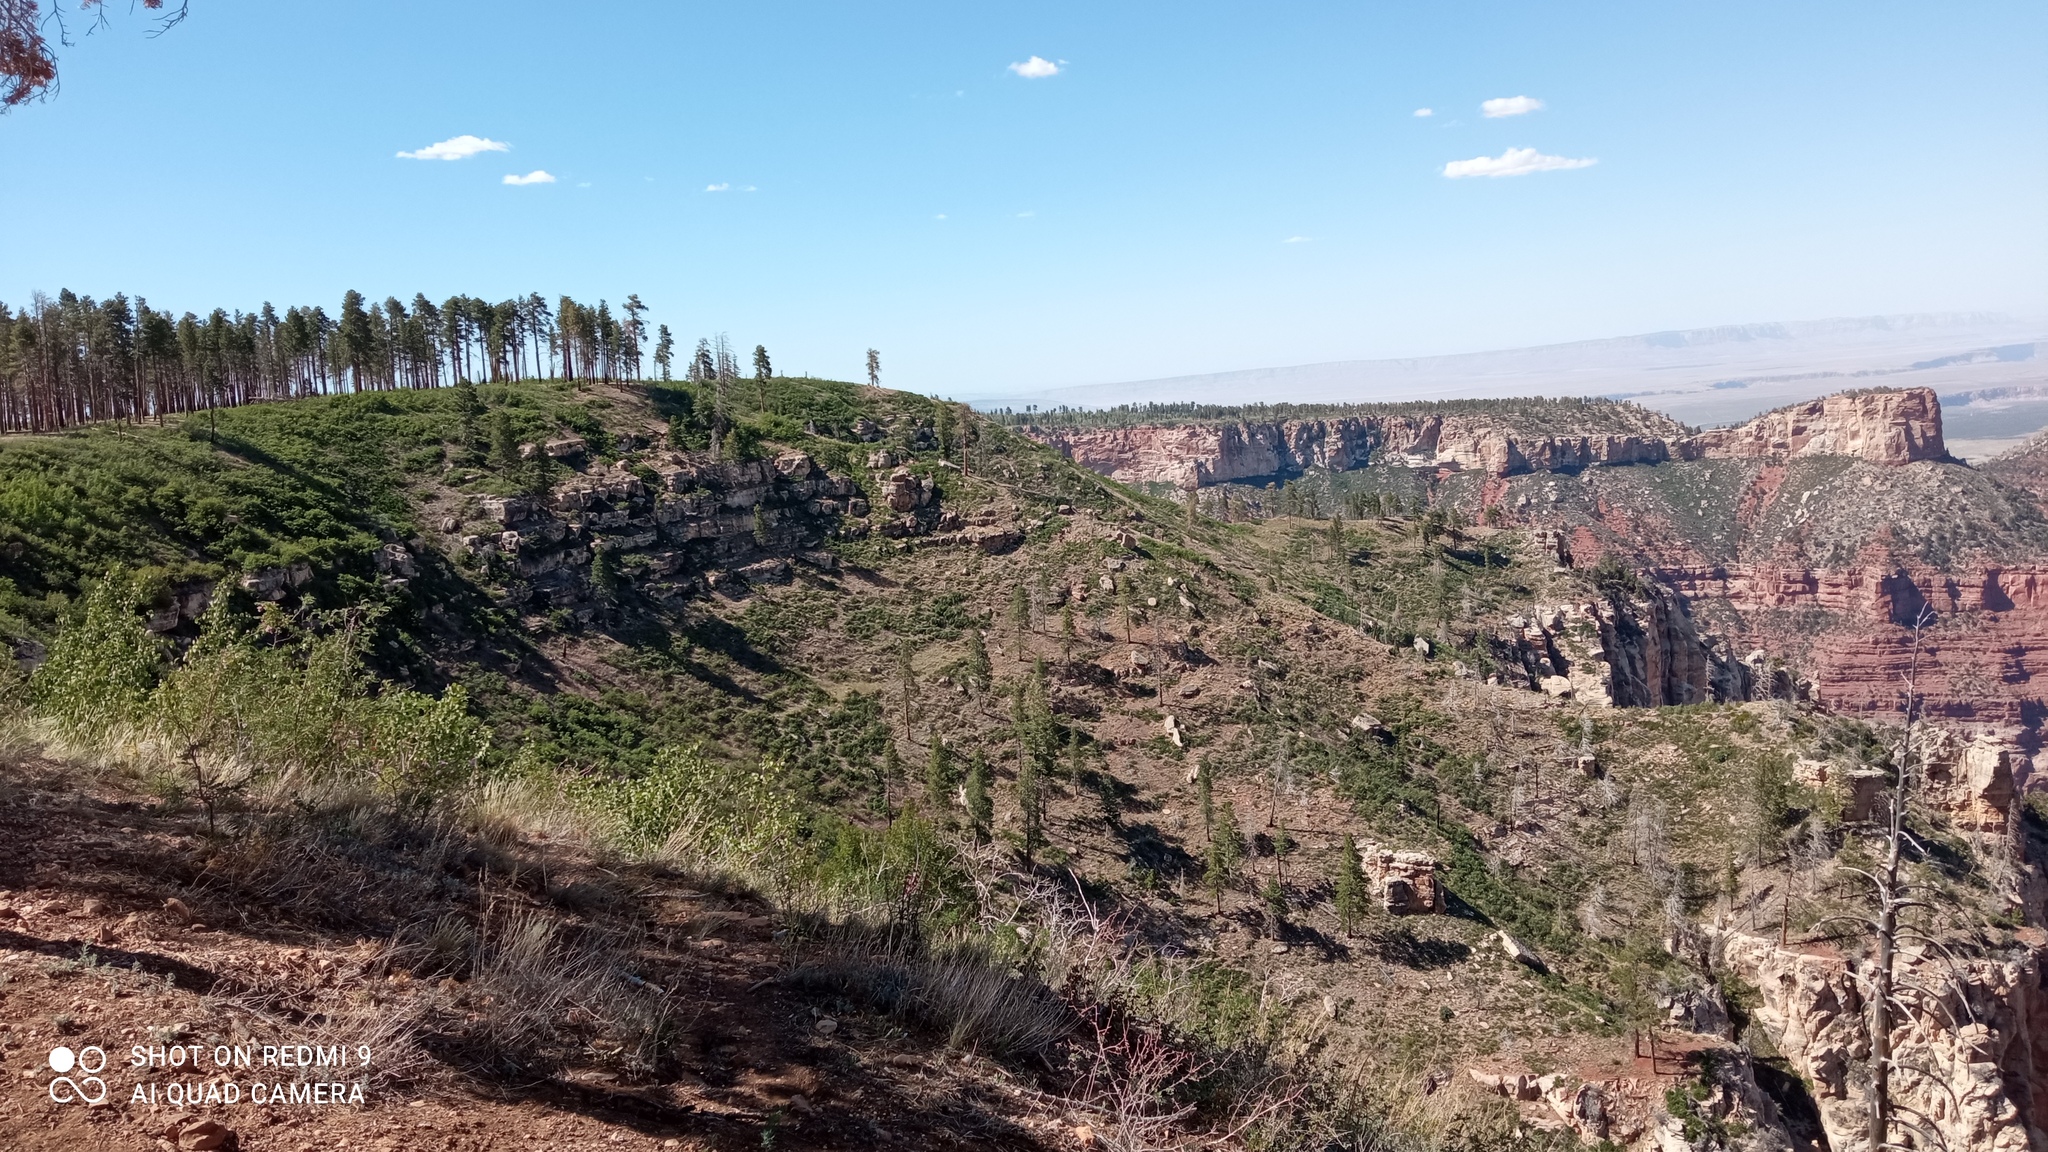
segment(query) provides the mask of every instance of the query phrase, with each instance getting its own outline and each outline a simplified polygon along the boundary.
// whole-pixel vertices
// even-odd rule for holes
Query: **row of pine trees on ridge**
[[[453,296],[438,304],[417,293],[409,306],[393,296],[378,305],[351,289],[333,315],[318,305],[289,307],[281,314],[268,301],[254,312],[171,313],[120,293],[101,301],[64,289],[53,299],[39,292],[19,310],[0,302],[0,432],[46,432],[98,421],[160,421],[164,416],[277,399],[536,378],[602,381],[645,378],[642,359],[652,336],[652,361],[661,379],[669,380],[675,345],[666,324],[650,334],[644,304],[633,294],[615,311],[603,300],[593,308],[562,295],[552,307],[539,292],[495,303],[472,296]],[[731,358],[721,337],[716,361],[706,339],[683,366],[690,379],[712,379]],[[767,354],[757,347],[754,367],[765,374]]]

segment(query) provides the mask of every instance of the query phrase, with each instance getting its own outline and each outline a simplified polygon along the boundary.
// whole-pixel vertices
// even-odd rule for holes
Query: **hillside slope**
[[[44,977],[1,988],[13,1071],[62,1034],[101,1043],[134,990],[97,982],[87,950],[112,948],[171,981],[146,1025],[230,1029],[235,1005],[272,1006],[241,1028],[305,1029],[320,997],[411,997],[394,1025],[422,1061],[364,1113],[293,1113],[289,1135],[235,1107],[207,1108],[255,1148],[396,1132],[403,1100],[431,1120],[700,1146],[1224,1144],[1316,1148],[1338,1139],[1400,1147],[1613,1146],[1809,1146],[1824,1126],[1839,1149],[1866,1082],[1850,1018],[1824,1022],[1774,982],[1787,965],[1853,963],[1865,943],[1829,930],[1872,852],[1871,782],[1895,762],[1895,734],[1765,690],[1711,703],[1740,652],[1708,659],[1690,615],[1626,565],[1595,563],[1553,526],[1472,526],[1449,479],[1348,524],[1280,517],[1228,523],[1103,479],[1004,427],[921,398],[812,381],[780,381],[732,401],[729,428],[692,387],[540,384],[412,392],[263,405],[177,426],[0,442],[5,630],[20,659],[8,776],[38,838],[145,837],[158,854],[92,877],[16,865],[0,877],[11,957]],[[2047,1096],[2025,1044],[2043,950],[2034,818],[1985,800],[2005,762],[1953,741],[1926,762],[1913,876],[1945,899],[1929,929],[1966,965],[1944,994],[1969,1000],[1989,1039],[1920,1017],[1915,1059],[1947,1063],[1986,1044],[2001,1078],[1943,1121],[1957,1137],[2026,1141]],[[594,981],[585,1003],[511,1015],[521,937]],[[277,858],[359,870],[347,903],[272,879]],[[77,1122],[12,1079],[13,1116],[74,1139]],[[234,975],[284,963],[281,942],[341,965],[337,977]],[[118,1121],[147,1147],[143,1109]]]

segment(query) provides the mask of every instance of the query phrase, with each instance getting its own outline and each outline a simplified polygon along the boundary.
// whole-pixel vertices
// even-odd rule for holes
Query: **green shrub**
[[[112,572],[88,588],[75,622],[61,633],[31,681],[31,697],[39,713],[54,722],[65,738],[85,742],[100,740],[122,724],[137,719],[163,665],[161,647],[134,611],[134,586],[128,577]]]

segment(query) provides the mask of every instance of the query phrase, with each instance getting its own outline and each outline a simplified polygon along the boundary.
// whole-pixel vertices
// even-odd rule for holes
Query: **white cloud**
[[[943,221],[949,218],[947,214],[941,213],[935,215],[933,219]]]
[[[1433,109],[1426,107],[1418,108],[1411,114],[1417,118],[1427,118],[1434,115]]]
[[[1511,97],[1489,99],[1482,102],[1481,109],[1484,116],[1488,118],[1498,118],[1522,115],[1542,109],[1545,104],[1539,99],[1519,95]]]
[[[722,182],[708,185],[705,189],[706,192],[723,192],[731,190],[731,184]]]
[[[502,152],[510,150],[508,144],[469,134],[464,134],[412,151],[401,151],[396,154],[398,158],[426,160],[459,160],[485,152]]]
[[[555,183],[557,178],[544,170],[535,170],[525,175],[507,174],[502,179],[502,184],[517,186]]]
[[[1532,148],[1509,148],[1499,157],[1482,156],[1467,160],[1450,162],[1443,168],[1443,175],[1448,178],[1519,176],[1535,172],[1564,170],[1588,167],[1598,163],[1594,158],[1570,158],[1542,154]]]
[[[1030,79],[1047,78],[1058,74],[1061,70],[1058,63],[1033,55],[1026,62],[1008,64],[1008,69],[1023,78]]]
[[[1036,216],[1035,210],[1026,210],[1016,214],[1018,218],[1031,218]]]
[[[1304,236],[1296,235],[1285,238],[1281,242],[1284,244],[1297,244],[1310,242],[1311,238]]]

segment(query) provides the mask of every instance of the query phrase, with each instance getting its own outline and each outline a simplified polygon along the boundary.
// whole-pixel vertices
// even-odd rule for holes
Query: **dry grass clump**
[[[629,973],[629,942],[569,926],[539,910],[519,909],[486,922],[470,963],[470,979],[457,996],[456,1005],[474,1010],[475,1018],[458,1027],[455,1034],[470,1042],[482,1064],[511,1073],[563,1066],[579,1056],[589,1056],[631,1075],[650,1075],[659,1071],[685,1021],[680,1005],[668,992]],[[460,930],[439,922],[421,947],[431,957],[437,936],[444,952],[461,938]]]
[[[1015,969],[999,965],[984,948],[969,944],[934,950],[892,933],[853,926],[825,926],[814,929],[798,962],[784,978],[784,985],[837,995],[869,1010],[890,1014],[919,1027],[945,1035],[950,1046],[1008,1058],[1042,1054],[1071,1033],[1075,1022],[1072,1012],[1044,983]]]

